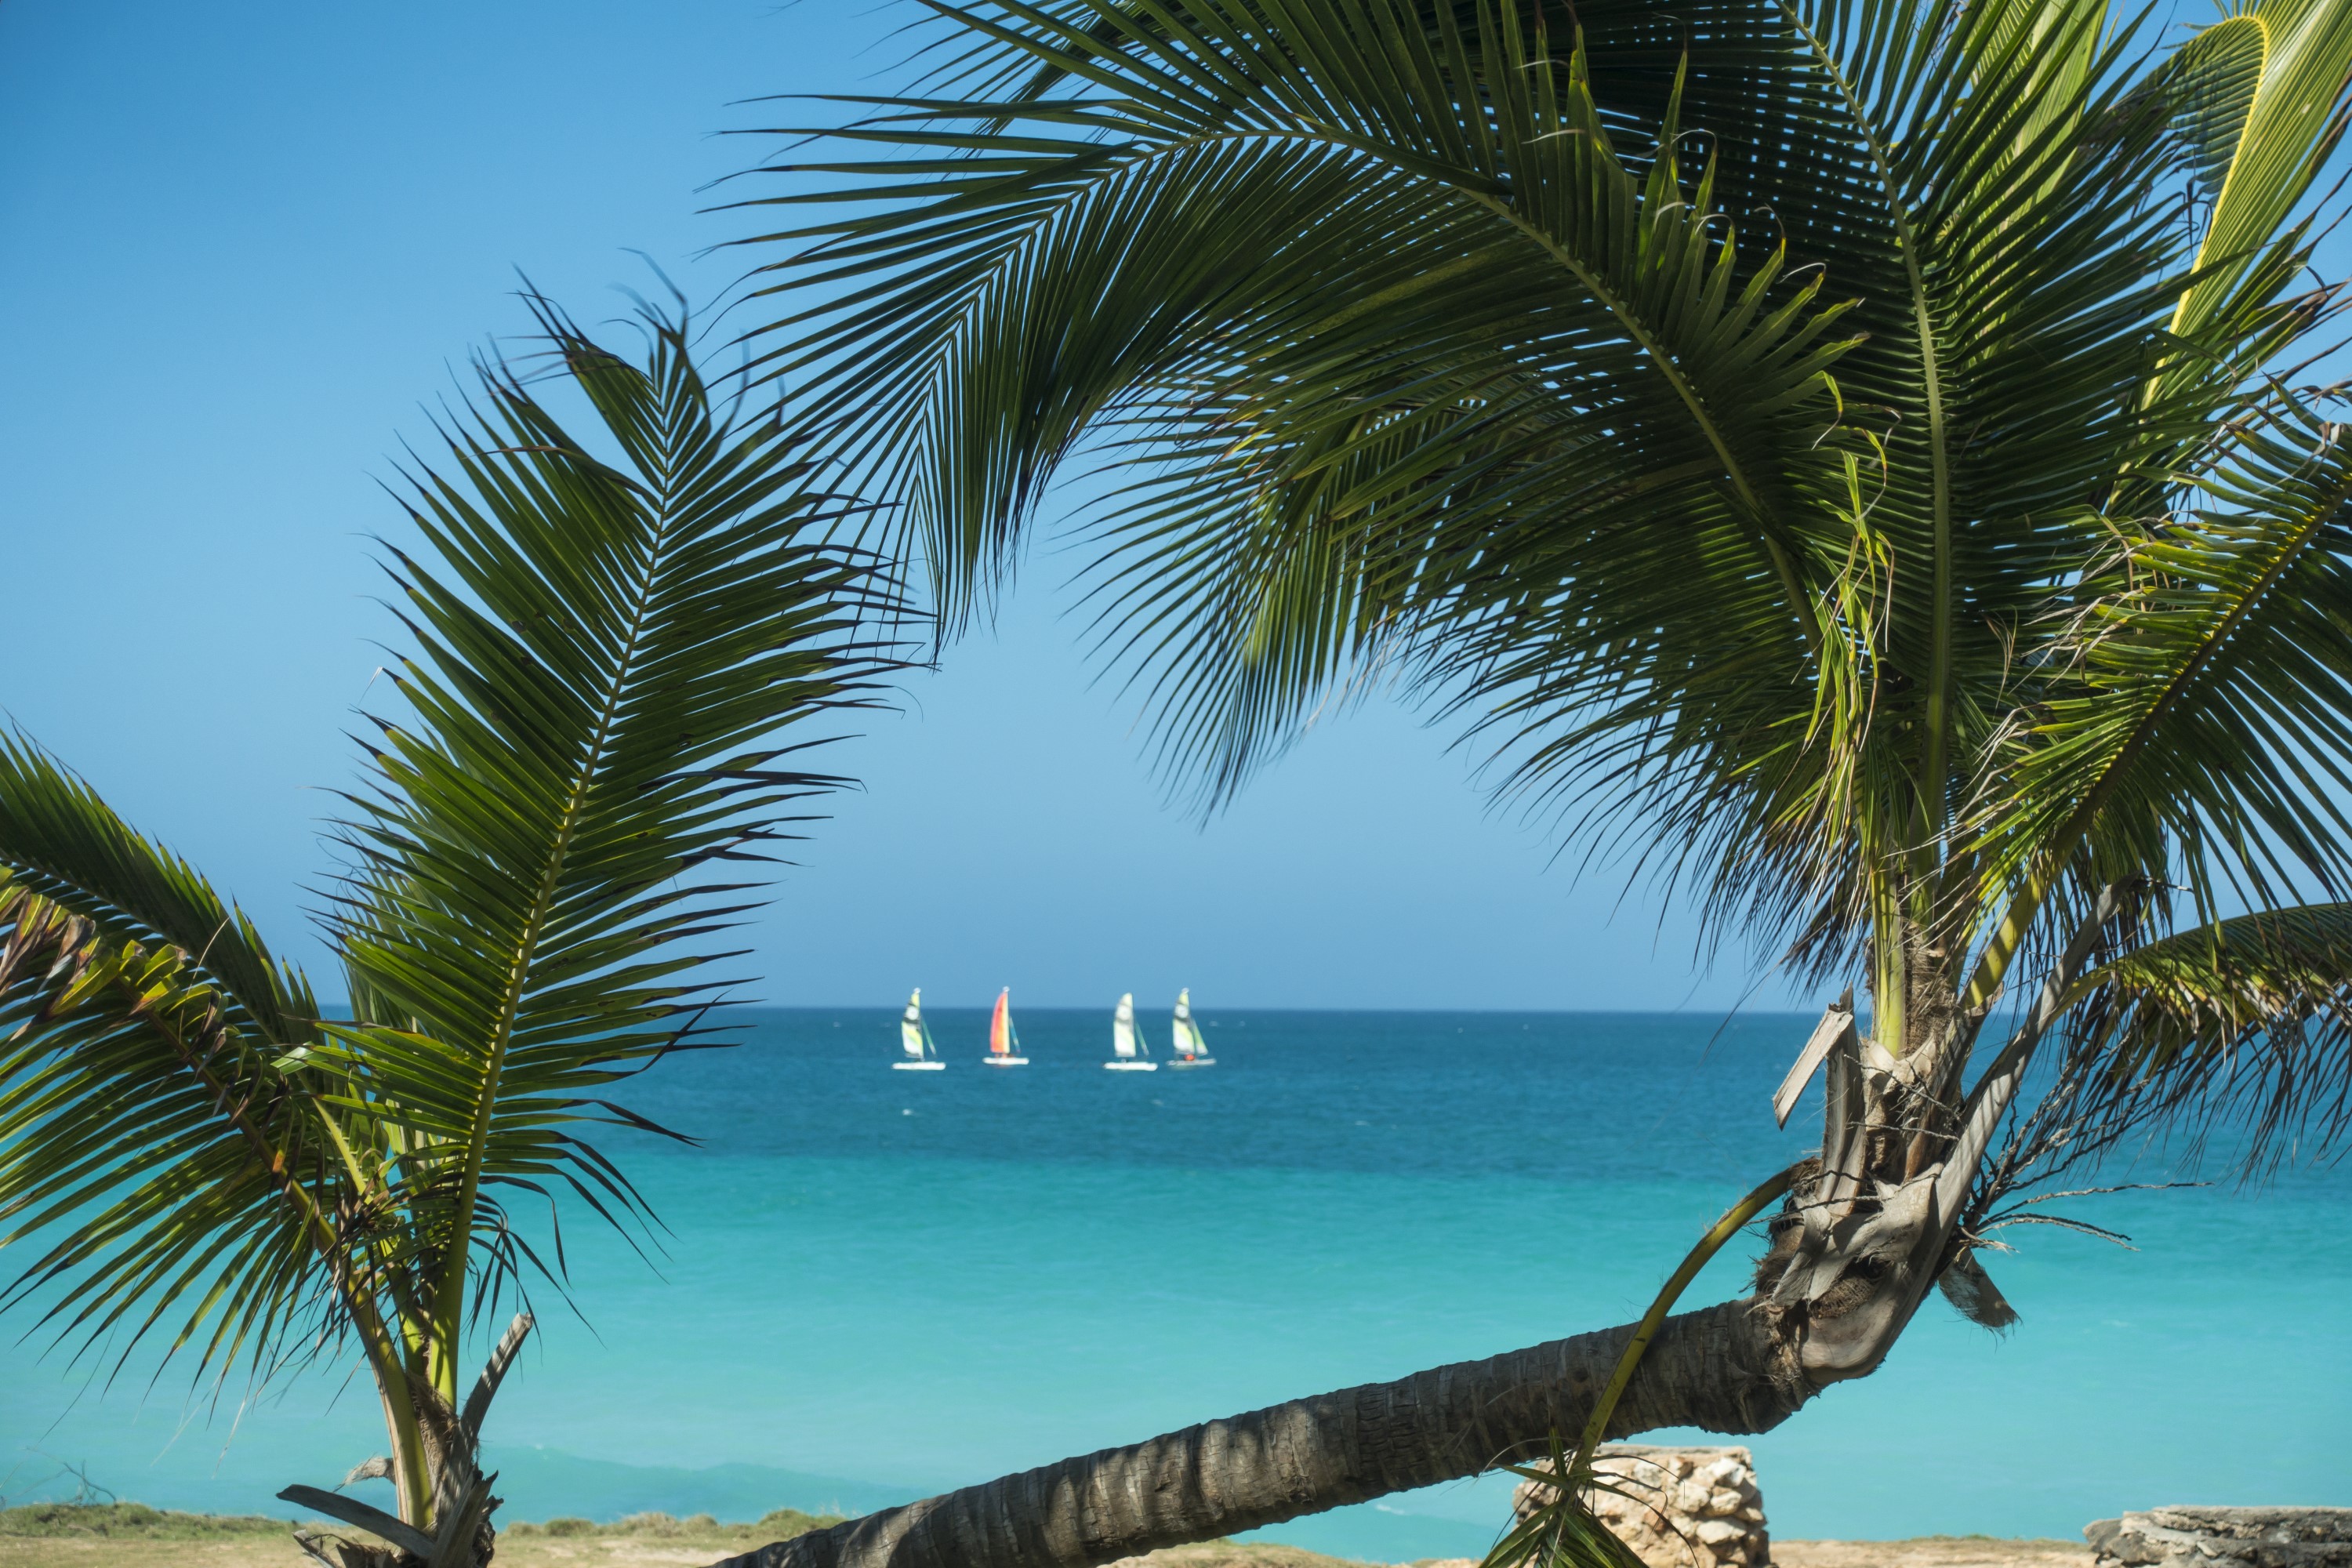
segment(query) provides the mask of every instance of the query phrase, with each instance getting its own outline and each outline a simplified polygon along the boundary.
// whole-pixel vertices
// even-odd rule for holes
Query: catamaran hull
[[[991,1067],[1006,1068],[1024,1066],[1028,1065],[1029,1058],[1022,1056],[990,1056],[982,1058],[983,1064]]]
[[[1187,1059],[1174,1059],[1165,1064],[1172,1069],[1182,1069],[1210,1067],[1215,1065],[1213,1058],[1202,1057]]]
[[[905,1070],[933,1071],[943,1070],[945,1064],[939,1061],[924,1060],[922,1061],[902,1061],[892,1064],[894,1070]]]
[[[1106,1070],[1121,1071],[1156,1071],[1160,1064],[1152,1061],[1130,1060],[1112,1060],[1103,1064]]]

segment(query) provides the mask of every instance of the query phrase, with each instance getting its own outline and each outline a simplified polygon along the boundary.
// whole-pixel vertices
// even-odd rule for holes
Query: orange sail
[[[1009,986],[1002,991],[996,1004],[991,1026],[989,1049],[992,1055],[1007,1056],[1010,1052]]]

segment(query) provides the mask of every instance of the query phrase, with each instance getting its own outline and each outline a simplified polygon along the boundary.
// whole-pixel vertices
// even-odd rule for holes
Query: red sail
[[[995,1005],[990,1034],[990,1050],[992,1055],[1010,1055],[1009,987],[1002,991]]]

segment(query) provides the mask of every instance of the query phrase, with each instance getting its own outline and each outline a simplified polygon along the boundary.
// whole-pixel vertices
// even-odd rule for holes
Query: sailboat
[[[1009,986],[1002,990],[994,1008],[990,1032],[989,1053],[982,1060],[988,1066],[1006,1068],[1028,1065],[1028,1058],[1021,1054],[1017,1034],[1012,1023],[1009,1006]]]
[[[1202,1068],[1213,1065],[1198,1026],[1192,1015],[1189,1000],[1189,987],[1181,990],[1174,1009],[1172,1027],[1174,1056],[1168,1064],[1172,1068]]]
[[[902,1047],[907,1058],[892,1064],[895,1070],[943,1070],[945,1063],[940,1059],[920,1012],[920,992],[919,986],[913,992],[902,1016],[901,1033]]]
[[[1103,1065],[1108,1070],[1135,1071],[1154,1071],[1159,1064],[1151,1060],[1136,1027],[1131,993],[1123,994],[1115,1011],[1112,1028],[1112,1041],[1115,1058]]]

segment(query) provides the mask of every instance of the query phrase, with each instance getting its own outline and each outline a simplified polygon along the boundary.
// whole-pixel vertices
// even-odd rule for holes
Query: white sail
[[[1173,1047],[1179,1054],[1187,1056],[1205,1054],[1198,1027],[1192,1018],[1189,1002],[1189,987],[1181,992],[1174,1010],[1172,1026]]]
[[[1123,994],[1116,1009],[1113,1023],[1113,1046],[1116,1056],[1120,1058],[1134,1058],[1138,1054],[1132,994]]]
[[[902,1017],[901,1028],[902,1047],[907,1056],[919,1060],[926,1055],[919,1003],[919,987],[912,993]]]

